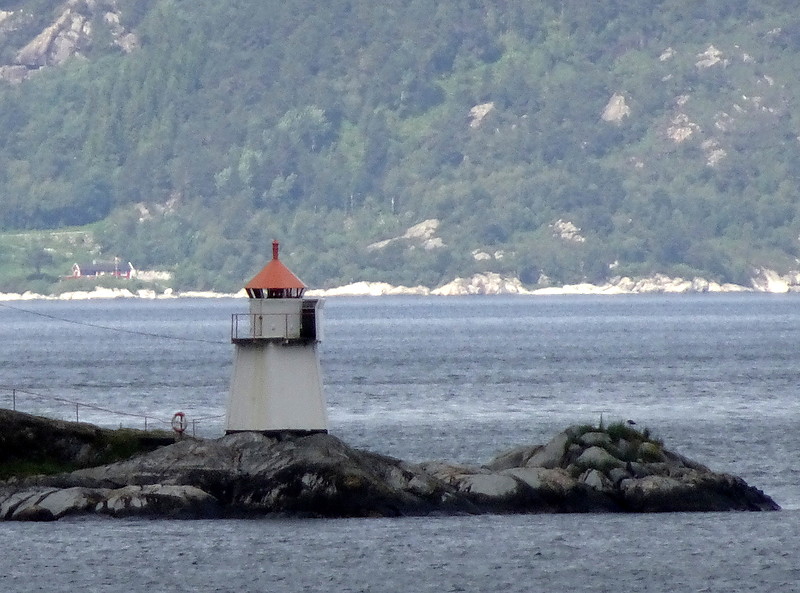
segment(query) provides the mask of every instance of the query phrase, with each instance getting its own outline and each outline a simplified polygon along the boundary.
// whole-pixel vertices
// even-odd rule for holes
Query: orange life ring
[[[172,428],[176,433],[181,434],[185,431],[188,426],[188,421],[184,412],[176,412],[173,417],[171,422]]]

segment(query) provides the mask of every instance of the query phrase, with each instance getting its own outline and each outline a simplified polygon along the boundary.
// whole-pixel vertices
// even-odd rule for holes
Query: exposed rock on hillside
[[[138,40],[134,34],[126,30],[121,24],[119,11],[116,0],[69,0],[64,3],[55,20],[18,50],[13,64],[0,66],[0,78],[13,83],[18,83],[25,79],[30,72],[46,66],[56,66],[75,56],[81,56],[93,43],[98,23],[110,33],[113,43],[126,53],[133,51],[138,45]],[[25,20],[29,16],[22,13],[2,12],[0,16],[0,26],[13,28],[15,19]]]
[[[644,278],[614,277],[604,284],[591,284],[587,283],[559,286],[548,286],[532,289],[525,286],[518,278],[505,276],[495,273],[476,274],[467,278],[457,278],[437,288],[396,286],[380,282],[358,282],[333,289],[308,291],[311,296],[361,296],[406,295],[462,296],[479,295],[540,295],[601,294],[605,295],[624,294],[685,294],[743,292],[750,291],[775,293],[800,292],[800,273],[796,272],[782,275],[770,270],[759,270],[754,277],[750,287],[728,283],[720,283],[697,277],[689,279],[658,274]],[[472,254],[477,260],[482,253],[478,251]],[[495,259],[500,259],[496,252]],[[493,256],[486,255],[487,259]]]
[[[586,242],[585,237],[581,235],[581,229],[571,222],[559,219],[549,226],[553,231],[553,235],[566,241],[574,243],[582,243]]]
[[[392,244],[400,242],[412,248],[419,246],[427,251],[445,246],[441,238],[434,236],[441,222],[437,219],[427,219],[407,229],[405,233],[401,236],[370,244],[367,248],[370,251],[380,250],[385,248]]]
[[[698,61],[694,65],[699,69],[706,69],[715,66],[726,66],[731,62],[726,58],[724,57],[722,52],[711,44],[704,52],[697,54]]]
[[[772,270],[765,269],[761,269],[752,280],[753,288],[760,292],[779,293],[796,292],[800,291],[800,272],[792,272],[782,275]]]
[[[615,92],[605,107],[601,116],[602,121],[618,123],[630,115],[631,109],[626,103],[625,96]]]
[[[649,512],[667,511],[779,510],[777,503],[736,476],[714,473],[701,465],[664,449],[660,443],[621,424],[607,428],[573,427],[556,436],[545,446],[525,446],[506,452],[482,467],[435,462],[416,464],[352,448],[330,434],[299,437],[271,438],[258,433],[239,433],[212,440],[185,440],[118,463],[51,476],[39,476],[0,484],[0,518],[8,520],[53,520],[69,514],[99,513],[114,516],[145,515],[175,517],[246,516],[284,514],[327,517],[417,515],[435,513]]]
[[[16,57],[16,62],[29,68],[38,68],[48,65],[57,65],[76,54],[87,45],[91,37],[91,24],[85,15],[74,11],[70,8],[66,8],[59,18],[51,25],[46,28],[29,43],[19,51]]]
[[[480,127],[485,117],[493,110],[495,106],[493,102],[489,102],[481,104],[472,107],[469,112],[469,127],[474,129]]]

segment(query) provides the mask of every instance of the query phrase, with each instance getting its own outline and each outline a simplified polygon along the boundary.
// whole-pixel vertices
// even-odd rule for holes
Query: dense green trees
[[[753,266],[792,267],[800,253],[800,212],[797,179],[800,151],[797,21],[792,3],[782,0],[730,2],[663,0],[646,5],[628,0],[572,0],[444,2],[404,0],[387,4],[362,0],[298,1],[118,0],[124,26],[136,32],[141,48],[126,55],[99,33],[87,57],[42,70],[18,86],[0,82],[0,225],[6,229],[54,228],[102,222],[97,236],[105,252],[123,255],[140,267],[172,268],[181,287],[233,289],[268,257],[270,238],[281,237],[292,252],[297,272],[310,283],[328,285],[362,279],[432,284],[484,269],[519,275],[525,282],[599,280],[618,273],[691,272],[721,280],[744,281]],[[28,0],[10,3],[33,14],[18,30],[0,32],[0,59],[12,64],[15,51],[51,21],[61,3],[54,0]],[[425,251],[412,241],[373,251],[370,243],[398,235],[427,217],[443,220],[437,233],[446,247]],[[630,113],[617,122],[600,118],[614,92],[623,95]],[[552,230],[556,220],[572,221],[585,241],[566,240]],[[716,64],[698,65],[711,44],[720,51]],[[474,260],[475,249],[505,253],[501,259]],[[484,102],[493,104],[480,120],[469,111]]]

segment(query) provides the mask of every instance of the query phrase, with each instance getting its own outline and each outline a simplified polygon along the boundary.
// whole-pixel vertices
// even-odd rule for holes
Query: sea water
[[[397,298],[331,298],[325,304],[325,338],[320,348],[331,431],[350,444],[413,461],[436,459],[482,464],[506,448],[545,442],[568,425],[631,420],[665,441],[666,446],[720,471],[735,473],[774,497],[786,510],[776,513],[498,516],[344,520],[157,521],[66,518],[54,524],[0,523],[0,591],[141,591],[186,589],[229,591],[800,591],[800,434],[800,296],[739,294],[686,296]],[[243,299],[71,301],[0,303],[0,405],[38,414],[115,426],[166,426],[175,411],[185,411],[197,436],[220,436],[231,369],[230,314],[247,310]]]

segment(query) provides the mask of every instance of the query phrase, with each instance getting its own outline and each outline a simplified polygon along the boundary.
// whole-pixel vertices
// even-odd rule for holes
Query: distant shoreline
[[[782,276],[772,271],[762,270],[752,281],[751,287],[727,283],[721,284],[700,278],[690,280],[659,275],[636,280],[626,277],[617,277],[602,285],[586,283],[529,289],[524,286],[519,279],[492,273],[475,275],[470,278],[458,278],[438,288],[397,286],[381,282],[357,282],[330,289],[312,289],[305,292],[309,297],[368,296],[445,296],[500,295],[545,296],[580,295],[682,294],[723,293],[737,293],[748,292],[778,294],[800,292],[800,272]],[[128,298],[150,299],[203,298],[246,298],[244,290],[234,293],[222,293],[210,291],[175,291],[169,288],[160,293],[150,289],[129,290],[124,288],[109,288],[97,287],[93,290],[66,292],[59,295],[44,295],[30,292],[20,293],[0,293],[0,301],[58,300],[62,301]]]

